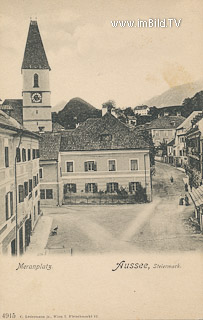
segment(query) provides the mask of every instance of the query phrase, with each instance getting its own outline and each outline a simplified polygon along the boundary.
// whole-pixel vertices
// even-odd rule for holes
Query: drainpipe
[[[17,160],[16,149],[15,151],[15,159],[14,168],[15,184],[15,213],[16,217],[15,221],[16,223],[16,227],[15,234],[16,232],[15,243],[15,254],[17,257],[18,251],[18,207],[17,209],[18,203],[18,194],[17,190],[18,192],[17,183]],[[19,148],[21,143],[22,134],[22,130],[19,134],[19,143],[17,148]]]

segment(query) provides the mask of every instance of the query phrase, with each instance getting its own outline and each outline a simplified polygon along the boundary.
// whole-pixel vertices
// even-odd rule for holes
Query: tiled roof
[[[173,129],[178,127],[185,119],[184,117],[180,116],[165,116],[156,119],[152,121],[151,122],[148,126],[147,128],[150,129]]]
[[[23,100],[21,99],[5,99],[0,109],[13,118],[21,124],[23,124]]]
[[[144,110],[149,108],[149,107],[145,105],[140,105],[142,106],[137,106],[133,109],[136,110]]]
[[[142,134],[131,130],[124,124],[117,119],[109,113],[106,113],[102,118],[94,119],[89,119],[77,128],[71,131],[62,133],[60,151],[98,150],[102,150],[139,149],[144,149],[149,148],[149,144]]]
[[[47,132],[40,135],[41,138],[39,142],[40,158],[40,160],[56,160],[58,159],[59,149],[60,149],[61,133],[57,133]]]
[[[22,69],[49,69],[50,71],[50,68],[46,55],[43,44],[41,38],[38,26],[37,21],[31,21],[30,23],[28,35],[25,49],[23,61],[22,65]]]

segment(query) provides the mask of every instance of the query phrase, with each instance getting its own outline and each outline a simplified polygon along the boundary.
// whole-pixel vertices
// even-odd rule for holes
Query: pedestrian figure
[[[173,183],[174,180],[172,176],[170,178],[171,183]]]
[[[185,192],[188,192],[188,185],[189,184],[185,183]]]
[[[187,195],[185,193],[185,205],[188,206],[189,204],[189,199]]]
[[[179,201],[179,205],[183,205],[184,203],[184,199],[181,194]]]

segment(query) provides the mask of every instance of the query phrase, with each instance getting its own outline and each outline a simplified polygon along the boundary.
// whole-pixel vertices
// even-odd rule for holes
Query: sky
[[[37,18],[39,29],[51,69],[50,77],[53,107],[62,101],[68,101],[76,96],[81,98],[98,108],[108,100],[114,100],[117,107],[135,106],[175,86],[202,79],[203,63],[202,55],[203,49],[203,0],[197,0],[110,0],[34,0],[0,0],[0,68],[1,72],[0,91],[0,97],[3,101],[6,98],[22,98],[22,82],[21,67],[30,20]],[[180,27],[164,28],[148,28],[112,27],[111,20],[133,20],[137,23],[138,19],[145,20],[150,19],[166,19],[170,18],[181,19]]]

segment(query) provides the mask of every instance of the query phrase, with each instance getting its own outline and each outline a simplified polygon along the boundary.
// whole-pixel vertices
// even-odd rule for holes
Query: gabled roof
[[[185,119],[184,117],[180,116],[165,116],[156,119],[152,121],[151,122],[147,127],[149,129],[174,129],[178,127]]]
[[[13,118],[21,124],[23,124],[23,100],[21,99],[5,99],[0,109]]]
[[[38,26],[37,21],[30,21],[30,23],[27,40],[22,65],[22,69],[47,69],[51,70],[47,59],[43,44],[41,38]]]
[[[149,144],[146,138],[140,133],[131,130],[124,124],[112,115],[110,113],[106,113],[102,118],[94,119],[89,119],[77,128],[71,131],[62,133],[60,151],[80,151],[85,150],[89,151],[94,150],[117,150],[124,149],[122,150],[131,149],[149,149]]]
[[[57,133],[47,132],[40,135],[41,138],[39,142],[40,160],[57,160],[60,148],[61,134],[62,133]]]
[[[57,122],[52,122],[52,131],[55,132],[64,131],[65,129],[62,125]]]
[[[191,121],[198,115],[203,113],[200,111],[194,111],[180,124],[177,128],[177,130],[180,129],[184,128],[187,129],[192,125]]]

